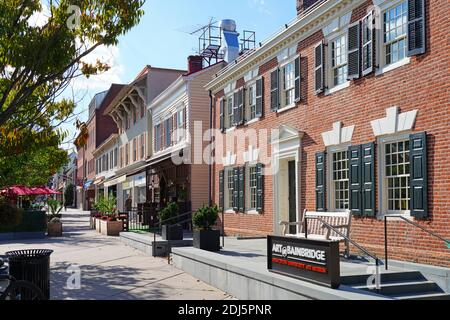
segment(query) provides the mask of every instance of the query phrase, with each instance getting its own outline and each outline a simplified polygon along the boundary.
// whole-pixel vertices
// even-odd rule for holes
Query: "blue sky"
[[[122,83],[127,83],[133,80],[138,72],[147,64],[158,67],[185,69],[187,56],[194,54],[198,46],[198,35],[190,35],[189,32],[209,22],[212,17],[216,20],[229,19],[235,20],[237,24],[237,31],[248,30],[256,31],[256,41],[262,41],[275,32],[285,24],[296,17],[296,0],[290,0],[147,0],[144,7],[145,14],[138,25],[119,39],[119,44],[117,48],[104,48],[95,54],[106,59],[112,67],[110,71],[101,76],[83,80],[75,88],[76,100],[80,100],[76,112],[80,113],[79,118],[83,121],[87,120],[87,107],[92,97],[98,92],[108,89],[111,82]],[[75,133],[72,124],[68,124],[63,127],[69,130],[71,138]],[[63,148],[68,148],[72,145],[65,144]]]

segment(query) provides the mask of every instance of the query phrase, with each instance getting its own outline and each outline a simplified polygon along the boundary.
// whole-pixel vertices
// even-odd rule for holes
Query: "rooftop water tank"
[[[234,32],[236,31],[236,23],[234,20],[230,19],[225,19],[221,21],[220,20],[220,25],[219,25],[222,30]]]

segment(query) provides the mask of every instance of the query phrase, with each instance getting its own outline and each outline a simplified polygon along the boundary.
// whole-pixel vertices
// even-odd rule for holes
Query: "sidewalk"
[[[26,240],[10,242],[0,242],[0,256],[10,250],[51,248],[54,252],[51,256],[51,299],[61,300],[62,299],[109,300],[113,299],[128,300],[173,299],[212,299],[217,300],[230,298],[228,295],[196,279],[182,271],[168,264],[167,259],[149,257],[133,249],[122,244],[118,238],[101,236],[94,231],[89,229],[89,213],[68,209],[63,215],[64,238],[48,238],[40,240]],[[81,289],[71,290],[67,288],[67,281],[71,274],[67,272],[69,267],[76,270],[78,265],[81,275]]]

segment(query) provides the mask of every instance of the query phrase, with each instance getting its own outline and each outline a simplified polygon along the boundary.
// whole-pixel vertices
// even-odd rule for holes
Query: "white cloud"
[[[272,13],[269,9],[265,0],[253,0],[253,4],[257,6],[259,11],[267,15],[272,15]]]
[[[75,79],[72,82],[73,91],[84,90],[95,90],[99,91],[107,89],[113,83],[120,83],[125,70],[124,66],[120,62],[120,51],[118,47],[112,46],[107,47],[103,45],[97,48],[83,59],[81,60],[86,63],[90,63],[94,64],[98,60],[109,65],[110,69],[97,75],[93,75],[88,78],[83,76]]]
[[[48,6],[41,1],[42,9],[39,13],[38,11],[33,13],[28,20],[28,24],[33,27],[40,27],[44,26],[47,22],[51,14]]]

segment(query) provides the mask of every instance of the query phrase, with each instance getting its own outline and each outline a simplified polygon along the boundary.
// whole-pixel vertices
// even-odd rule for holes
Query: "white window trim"
[[[246,163],[245,168],[245,209],[246,207],[245,213],[251,215],[258,215],[261,213],[257,211],[257,208],[250,208],[251,201],[250,186],[250,168],[255,167],[256,167],[257,163],[257,161],[254,161]]]
[[[383,40],[384,13],[388,10],[392,8],[405,1],[406,0],[396,0],[392,1],[385,1],[379,6],[380,10],[380,15],[375,19],[379,19],[378,23],[382,29],[376,31],[376,41],[377,45],[376,52],[376,61],[375,66],[378,65],[375,72],[375,76],[379,76],[387,72],[391,71],[408,64],[411,62],[411,58],[406,56],[403,59],[391,64],[386,65],[385,54],[386,47]],[[406,34],[406,43],[408,43],[408,37]]]
[[[402,216],[406,218],[412,218],[410,210],[397,211],[395,212],[387,210],[387,190],[385,187],[385,144],[404,140],[408,140],[411,133],[410,131],[403,133],[385,136],[379,137],[377,139],[377,156],[379,160],[378,163],[378,195],[379,193],[378,205],[379,211],[377,216],[380,220],[386,216],[398,215]]]
[[[228,93],[228,94],[225,98],[225,104],[224,117],[225,115],[224,123],[226,130],[226,132],[231,131],[233,131],[236,127],[237,126],[233,124],[234,120],[234,93],[235,93],[239,90],[233,90],[232,92]],[[229,116],[228,108],[228,104],[231,99],[232,103],[233,117],[232,123],[230,123]]]
[[[227,213],[235,213],[235,212],[232,206],[231,209],[228,205],[230,201],[230,198],[228,198],[234,196],[229,194],[228,182],[228,178],[229,172],[233,172],[233,167],[225,167],[224,170],[224,179],[226,183],[225,185],[224,183],[224,209],[225,207],[224,212]]]
[[[351,144],[352,143],[343,143],[343,144],[332,146],[326,147],[327,156],[326,163],[331,164],[326,166],[326,167],[327,199],[328,208],[333,211],[341,212],[345,212],[347,209],[336,209],[335,206],[334,188],[333,179],[333,159],[332,154],[338,152],[347,151]]]
[[[280,108],[275,112],[280,113],[286,111],[297,106],[295,100],[292,104],[286,105],[285,106],[285,101],[284,80],[284,74],[283,70],[288,64],[295,63],[296,59],[300,57],[300,54],[297,53],[279,64],[277,68],[272,69],[269,73],[271,73],[277,69],[279,70],[279,98]],[[294,74],[295,72],[295,64],[294,65]]]
[[[258,77],[251,80],[246,84],[245,89],[245,98],[244,96],[245,101],[244,108],[245,108],[244,113],[245,120],[246,120],[244,124],[245,125],[251,124],[256,122],[262,117],[258,116],[249,120],[246,119],[249,119],[251,115],[250,94],[250,87],[254,87],[255,95],[255,99],[254,104],[256,109],[256,81],[262,78],[263,77]]]
[[[337,38],[345,34],[346,36],[346,47],[348,44],[348,24],[345,27],[328,35],[326,38],[326,50],[325,77],[324,79],[326,88],[324,94],[329,95],[331,94],[349,87],[351,81],[347,80],[347,81],[341,84],[334,86],[333,68],[331,67],[332,59],[332,49],[331,42]],[[348,46],[345,51],[348,57]],[[348,67],[348,60],[347,62],[347,69]]]

